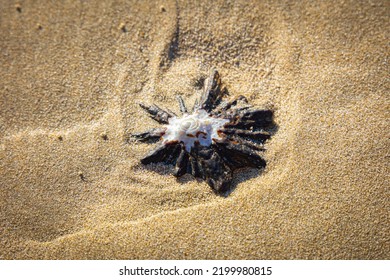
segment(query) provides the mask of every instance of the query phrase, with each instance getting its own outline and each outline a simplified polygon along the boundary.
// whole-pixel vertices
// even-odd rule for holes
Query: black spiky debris
[[[143,142],[159,142],[158,146],[141,160],[141,164],[146,164],[162,162],[175,165],[173,173],[177,178],[187,173],[191,174],[195,177],[204,179],[217,194],[224,194],[230,190],[234,170],[245,167],[262,168],[266,167],[266,161],[257,153],[264,150],[263,144],[269,139],[275,125],[273,121],[273,112],[269,110],[256,109],[249,105],[245,97],[240,96],[232,101],[226,102],[222,100],[227,93],[226,89],[222,86],[219,74],[216,70],[212,68],[210,77],[206,80],[202,94],[189,113],[182,98],[177,96],[182,117],[177,117],[173,112],[162,109],[155,105],[148,106],[140,104],[143,109],[149,113],[150,117],[164,126],[160,128],[155,128],[145,132],[131,135],[136,139]],[[200,118],[198,122],[195,118]]]

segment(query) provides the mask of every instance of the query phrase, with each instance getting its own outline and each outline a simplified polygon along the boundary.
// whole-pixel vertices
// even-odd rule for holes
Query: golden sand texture
[[[12,1],[0,0],[0,259],[390,259],[389,116],[389,1],[199,1],[59,1]],[[273,108],[279,129],[267,146],[265,170],[241,170],[234,175],[235,190],[226,198],[215,196],[206,183],[187,175],[177,180],[166,165],[141,166],[138,161],[153,145],[128,142],[129,134],[157,126],[135,103],[143,101],[178,111],[174,95],[181,94],[190,105],[201,91],[199,83],[213,65],[217,68],[232,97],[243,95],[256,107]]]

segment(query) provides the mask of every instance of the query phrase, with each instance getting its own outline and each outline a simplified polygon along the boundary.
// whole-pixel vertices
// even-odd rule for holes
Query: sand
[[[0,0],[0,259],[390,259],[389,116],[389,1],[201,1],[196,4],[183,1],[12,1]],[[266,170],[249,169],[237,171],[234,176],[234,190],[228,198],[216,196],[206,183],[189,175],[176,179],[168,165],[142,166],[139,161],[154,145],[129,142],[129,134],[157,126],[137,107],[136,102],[153,103],[178,112],[175,95],[180,93],[190,105],[201,91],[200,86],[210,67],[216,67],[232,98],[242,94],[257,107],[274,109],[278,131],[266,145]]]

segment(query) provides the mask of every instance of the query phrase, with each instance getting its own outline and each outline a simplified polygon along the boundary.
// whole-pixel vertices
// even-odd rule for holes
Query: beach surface
[[[116,1],[0,1],[0,259],[390,259],[390,128],[389,53],[390,1],[222,1]],[[212,66],[216,68],[229,92],[228,99],[243,95],[256,107],[274,110],[278,129],[266,146],[267,167],[263,170],[247,169],[235,171],[232,193],[226,197],[215,195],[206,183],[189,175],[176,179],[170,166],[159,164],[144,166],[138,161],[155,145],[129,141],[129,134],[159,126],[143,112],[137,103],[153,104],[179,112],[175,96],[179,93],[190,106],[201,92],[201,84]]]

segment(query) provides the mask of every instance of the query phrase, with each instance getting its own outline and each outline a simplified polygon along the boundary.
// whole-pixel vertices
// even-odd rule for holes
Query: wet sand
[[[201,1],[197,5],[183,1],[102,1],[98,3],[74,1],[46,2],[0,0],[0,254],[0,259],[390,259],[389,116],[389,23],[390,5],[387,1]],[[232,98],[243,94],[254,106],[274,109],[278,131],[266,145],[266,170],[249,169],[237,171],[234,176],[234,191],[226,198],[215,195],[206,183],[189,175],[176,179],[168,165],[141,166],[139,161],[154,145],[129,142],[129,135],[158,125],[141,111],[137,103],[155,104],[179,112],[174,95],[181,94],[188,104],[192,104],[201,91],[200,81],[207,76],[210,67],[216,67]]]

